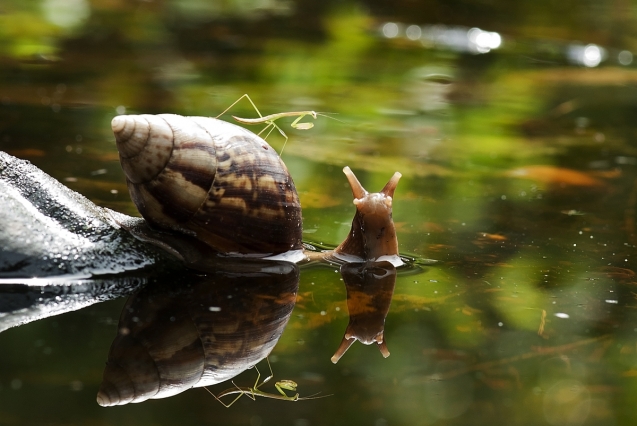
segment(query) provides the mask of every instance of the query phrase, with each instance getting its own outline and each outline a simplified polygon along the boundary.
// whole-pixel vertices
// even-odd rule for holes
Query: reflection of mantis
[[[322,398],[329,395],[318,397],[311,396],[307,397],[299,397],[298,393],[292,396],[286,395],[285,390],[296,392],[297,383],[291,380],[284,379],[275,383],[275,387],[281,395],[268,393],[258,389],[273,377],[272,369],[268,359],[267,360],[271,375],[267,377],[259,385],[260,373],[257,367],[255,366],[258,375],[253,387],[239,387],[233,382],[235,388],[226,389],[215,396],[211,391],[204,387],[209,393],[223,405],[228,408],[231,406],[244,394],[256,401],[256,396],[287,401],[297,401]],[[239,394],[233,401],[226,405],[221,399],[223,397],[232,394]]]
[[[285,139],[287,144],[288,137],[283,131],[275,122],[278,119],[286,117],[298,117],[291,123],[291,127],[295,129],[302,130],[310,129],[315,125],[310,122],[300,122],[304,117],[309,116],[316,120],[318,115],[337,120],[336,119],[314,111],[305,111],[285,112],[262,116],[260,112],[248,94],[244,94],[236,101],[215,118],[218,118],[224,114],[236,104],[244,98],[247,98],[259,116],[259,118],[249,119],[232,116],[235,120],[243,124],[249,125],[266,124],[266,126],[258,133],[259,137],[266,129],[270,129],[264,138],[267,139],[267,138],[275,127]]]

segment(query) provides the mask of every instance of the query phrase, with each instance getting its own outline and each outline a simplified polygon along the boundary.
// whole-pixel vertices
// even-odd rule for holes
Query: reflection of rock
[[[332,362],[336,363],[356,340],[367,345],[376,343],[384,357],[388,357],[389,353],[384,338],[384,331],[385,319],[389,311],[396,280],[396,269],[389,261],[366,264],[361,263],[355,264],[346,264],[341,267],[341,272],[347,291],[347,303],[350,319],[341,344],[332,358]]]
[[[22,279],[0,280],[0,333],[10,328],[67,312],[78,310],[97,303],[129,295],[151,280],[152,276],[147,273],[143,275],[109,276],[85,279],[51,278],[35,279]],[[155,272],[158,276],[161,271]]]
[[[175,277],[176,283],[156,286],[150,285],[129,299],[122,312],[118,328],[118,334],[111,347],[97,401],[102,406],[118,405],[171,396],[193,387],[207,386],[228,380],[254,365],[269,354],[281,335],[294,306],[299,278],[298,266],[290,263],[263,262],[246,262],[239,263],[235,261],[226,265],[218,264],[219,270],[208,276],[192,275]]]

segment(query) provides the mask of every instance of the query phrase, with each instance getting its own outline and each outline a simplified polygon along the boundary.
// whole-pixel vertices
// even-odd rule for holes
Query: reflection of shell
[[[129,299],[122,312],[118,328],[119,332],[112,345],[97,398],[98,403],[103,406],[118,405],[171,396],[193,387],[212,385],[230,379],[267,356],[278,340],[292,312],[299,279],[298,269],[294,264],[269,262],[250,269],[250,263],[239,272],[230,269],[212,274],[208,277],[197,276],[179,277],[180,287],[165,288],[149,286]]]
[[[356,340],[367,345],[376,343],[384,357],[388,357],[389,355],[384,336],[385,319],[389,311],[396,280],[396,269],[389,261],[366,264],[355,263],[342,265],[341,272],[347,291],[347,303],[350,319],[341,344],[332,358],[332,362],[336,363]]]
[[[260,253],[280,253],[301,248],[301,208],[295,187],[286,167],[276,152],[263,139],[240,127],[223,121],[205,117],[186,117],[170,114],[156,115],[129,115],[114,117],[112,125],[131,197],[144,218],[156,228],[193,235],[219,252]]]

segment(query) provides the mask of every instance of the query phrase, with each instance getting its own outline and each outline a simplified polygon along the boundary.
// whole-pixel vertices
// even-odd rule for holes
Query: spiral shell
[[[155,115],[128,115],[115,117],[111,123],[131,197],[142,215],[153,227],[192,235],[218,252],[276,254],[301,248],[302,221],[300,204],[295,187],[286,167],[276,152],[263,139],[240,127],[223,121],[204,117],[186,117],[169,114]]]
[[[295,264],[269,261],[265,266],[245,261],[240,264],[218,265],[218,272],[205,275],[180,273],[171,283],[149,286],[129,298],[119,320],[118,333],[111,346],[97,399],[100,406],[121,405],[172,396],[194,387],[206,386],[226,381],[254,365],[268,355],[279,339],[293,310],[299,281],[299,270]]]

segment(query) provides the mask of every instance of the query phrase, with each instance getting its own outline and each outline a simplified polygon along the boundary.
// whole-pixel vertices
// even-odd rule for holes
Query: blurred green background
[[[417,260],[437,259],[436,265],[400,269],[385,333],[391,356],[384,360],[375,348],[356,343],[335,367],[330,361],[347,325],[346,293],[333,267],[302,267],[299,299],[291,320],[271,358],[276,379],[295,379],[302,397],[319,391],[332,397],[296,403],[243,398],[228,410],[199,388],[168,399],[109,409],[96,406],[95,396],[123,300],[113,301],[6,331],[0,335],[0,425],[141,424],[308,425],[627,425],[636,422],[637,368],[635,250],[635,205],[637,201],[637,74],[632,52],[637,51],[637,3],[626,0],[580,1],[372,1],[244,0],[240,1],[2,0],[0,7],[0,149],[27,160],[100,205],[134,215],[110,129],[111,117],[128,112],[216,116],[247,92],[263,114],[310,109],[333,114],[339,121],[319,116],[311,130],[292,130],[289,119],[277,122],[290,137],[282,154],[301,196],[305,241],[334,247],[348,234],[352,213],[351,194],[340,169],[349,164],[368,190],[378,191],[396,170],[404,174],[396,192],[394,212],[401,252]],[[229,114],[255,118],[253,107],[242,101]],[[280,152],[285,139],[273,132],[267,140]],[[252,385],[255,371],[246,371],[235,382]]]

